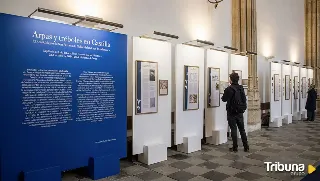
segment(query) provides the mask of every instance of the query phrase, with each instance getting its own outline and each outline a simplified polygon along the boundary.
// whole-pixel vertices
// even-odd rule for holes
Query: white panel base
[[[183,137],[183,144],[177,145],[177,149],[179,152],[190,153],[201,150],[201,139],[199,137],[195,136],[190,136],[192,137]]]
[[[307,119],[307,111],[305,110],[303,111],[301,111],[301,119]]]
[[[222,130],[218,130],[212,131],[212,137],[208,137],[207,140],[207,141],[209,144],[218,145],[222,144],[227,143],[228,140],[227,135],[227,130],[225,129],[220,129]]]
[[[277,128],[282,127],[282,117],[278,117],[280,118],[274,118],[273,122],[271,122],[269,123],[269,127]]]
[[[167,160],[167,148],[166,144],[156,144],[152,145],[144,146],[143,150],[143,154],[139,154],[138,156],[138,160],[143,163],[149,165],[161,162]]]
[[[293,118],[291,118],[295,121],[300,121],[301,119],[301,113],[299,112],[297,112],[293,114]]]
[[[287,114],[289,115],[285,115],[283,120],[283,124],[291,124],[292,122],[292,114]]]

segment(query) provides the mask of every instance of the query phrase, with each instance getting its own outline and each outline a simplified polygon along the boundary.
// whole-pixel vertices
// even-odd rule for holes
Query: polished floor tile
[[[320,164],[320,119],[313,123],[298,122],[278,128],[264,128],[260,131],[249,133],[248,139],[250,146],[250,153],[243,152],[243,146],[241,146],[241,140],[238,140],[239,146],[239,150],[237,153],[229,152],[229,148],[232,144],[231,138],[228,139],[228,143],[220,145],[210,145],[208,144],[202,145],[202,150],[189,154],[181,153],[176,150],[168,148],[168,159],[163,162],[151,165],[147,165],[137,162],[122,160],[120,161],[121,171],[119,175],[113,176],[99,180],[97,181],[248,181],[252,180],[257,181],[299,181],[302,177],[293,176],[289,173],[281,173],[267,172],[266,165],[264,162],[275,162],[307,165],[312,164],[316,166]],[[90,179],[73,173],[66,173],[63,177],[62,181],[90,181]]]

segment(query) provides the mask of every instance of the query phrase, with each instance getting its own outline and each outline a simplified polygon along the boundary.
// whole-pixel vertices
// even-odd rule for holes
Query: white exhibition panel
[[[230,64],[230,73],[232,73],[231,71],[234,70],[241,70],[242,72],[242,79],[248,79],[248,57],[239,55],[235,55],[231,54]]]
[[[300,68],[297,66],[292,66],[292,79],[291,77],[292,86],[291,84],[292,89],[291,93],[292,107],[293,120],[299,120],[301,119],[300,108],[299,102],[300,98],[299,84],[300,80]],[[296,88],[295,87],[295,83],[296,85],[297,83]],[[295,80],[296,78],[297,80]],[[294,82],[296,81],[296,83]],[[296,95],[296,99],[295,97]],[[298,90],[295,90],[296,89]]]
[[[229,73],[231,74],[233,70],[241,70],[242,72],[242,79],[248,79],[248,57],[244,56],[231,54],[230,61]],[[244,122],[246,133],[248,134],[247,124],[248,120],[248,109],[247,109],[244,114]],[[238,137],[240,137],[240,134],[238,134]],[[248,102],[248,98],[247,96],[247,100]],[[241,82],[238,83],[242,84]]]
[[[313,69],[307,69],[308,72],[307,79],[310,80],[310,79],[313,80],[312,82],[310,82],[311,83],[315,83],[314,82],[313,78],[313,73],[314,73]],[[309,86],[309,80],[308,83]],[[310,87],[308,86],[308,88]]]
[[[282,83],[282,104],[281,102],[282,108],[282,117],[284,117],[283,123],[289,124],[292,123],[291,104],[292,106],[291,98],[292,100],[291,91],[291,83],[292,77],[291,73],[292,66],[290,65],[282,64],[282,77],[281,75]],[[286,91],[286,83],[288,88]],[[288,91],[287,93],[285,92]]]
[[[307,84],[308,78],[308,69],[306,68],[300,68],[300,113],[302,114],[302,118],[306,118],[306,111],[305,107],[307,98],[307,96],[304,97],[302,91],[303,93],[303,84],[302,86],[303,82],[303,78],[307,79],[306,80],[306,84]]]
[[[265,57],[261,56],[258,55],[257,57],[258,65],[257,63],[258,75],[258,83],[259,87],[260,101],[261,103],[265,103],[270,102],[270,90],[271,82],[270,84],[271,79],[270,74],[270,63]]]
[[[220,106],[218,107],[212,107],[212,108],[207,106],[208,99],[208,95],[206,91],[205,96],[205,126],[206,130],[205,131],[205,136],[207,137],[216,136],[214,135],[213,134],[213,130],[217,132],[222,131],[222,136],[218,136],[221,137],[225,137],[225,141],[227,138],[226,131],[227,133],[226,127],[228,126],[227,122],[227,118],[226,103],[222,102],[221,98],[223,94],[220,94]],[[219,68],[220,70],[220,81],[227,82],[229,81],[229,66],[228,68],[229,62],[229,53],[213,50],[209,50],[208,48],[206,55],[205,66],[205,90],[208,90],[209,78],[208,76],[209,72],[209,68]],[[217,140],[223,140],[223,138],[221,138]],[[221,134],[216,134],[219,135]]]
[[[175,60],[175,86],[176,94],[175,123],[175,145],[184,144],[184,138],[190,140],[194,140],[194,137],[198,137],[197,138],[201,144],[201,140],[203,137],[203,123],[204,97],[204,49],[196,47],[180,44],[176,45]],[[184,93],[185,85],[184,81],[185,77],[184,66],[199,66],[199,109],[192,110],[188,110],[184,111]],[[166,72],[168,73],[169,68],[165,73]]]
[[[150,153],[153,149],[162,145],[166,145],[166,147],[171,147],[171,82],[172,78],[171,73],[171,44],[167,42],[159,41],[155,40],[136,37],[133,37],[133,72],[132,76],[133,82],[133,102],[132,100],[133,108],[133,155],[140,154],[144,153],[144,150],[149,150]],[[158,104],[158,112],[150,114],[136,114],[136,82],[135,78],[136,70],[136,60],[158,62],[158,80],[168,80],[168,96],[158,96],[158,92],[157,90]],[[158,157],[162,157],[162,155],[158,155]],[[161,153],[166,155],[166,153]]]
[[[275,81],[278,81],[280,85],[279,92],[281,98],[281,87],[282,89],[281,80],[281,65],[282,64],[278,63],[271,62],[270,65],[271,66],[270,70],[271,80],[270,85],[271,83],[270,89],[269,91],[271,92],[270,103],[270,123],[276,122],[280,121],[279,122],[282,121],[281,109],[281,99],[280,97],[279,101],[275,101],[275,92],[274,87]],[[275,80],[275,75],[279,75],[279,80]],[[275,127],[279,127],[282,126],[282,122],[279,124],[280,125]]]

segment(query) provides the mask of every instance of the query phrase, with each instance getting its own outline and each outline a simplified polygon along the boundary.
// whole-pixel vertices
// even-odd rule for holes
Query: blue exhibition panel
[[[0,14],[0,59],[1,63],[0,78],[1,83],[0,94],[1,98],[0,131],[0,181],[16,181],[20,180],[31,181],[60,181],[62,171],[88,166],[92,179],[98,179],[115,174],[120,171],[119,159],[126,156],[126,128],[127,98],[127,36],[109,32],[44,21],[4,14]]]

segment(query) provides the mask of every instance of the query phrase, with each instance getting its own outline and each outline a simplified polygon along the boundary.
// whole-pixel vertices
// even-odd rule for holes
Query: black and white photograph
[[[190,95],[189,96],[189,103],[198,103],[198,99],[196,98],[198,98],[197,95],[198,94],[192,94]]]
[[[155,106],[155,98],[153,97],[154,98],[150,98],[150,108],[154,108]]]
[[[150,69],[150,79],[148,80],[153,81],[155,81],[156,77],[155,76],[155,70],[154,69]]]
[[[168,80],[159,80],[159,85],[160,89],[159,90],[159,94],[160,96],[167,95],[168,95]]]

